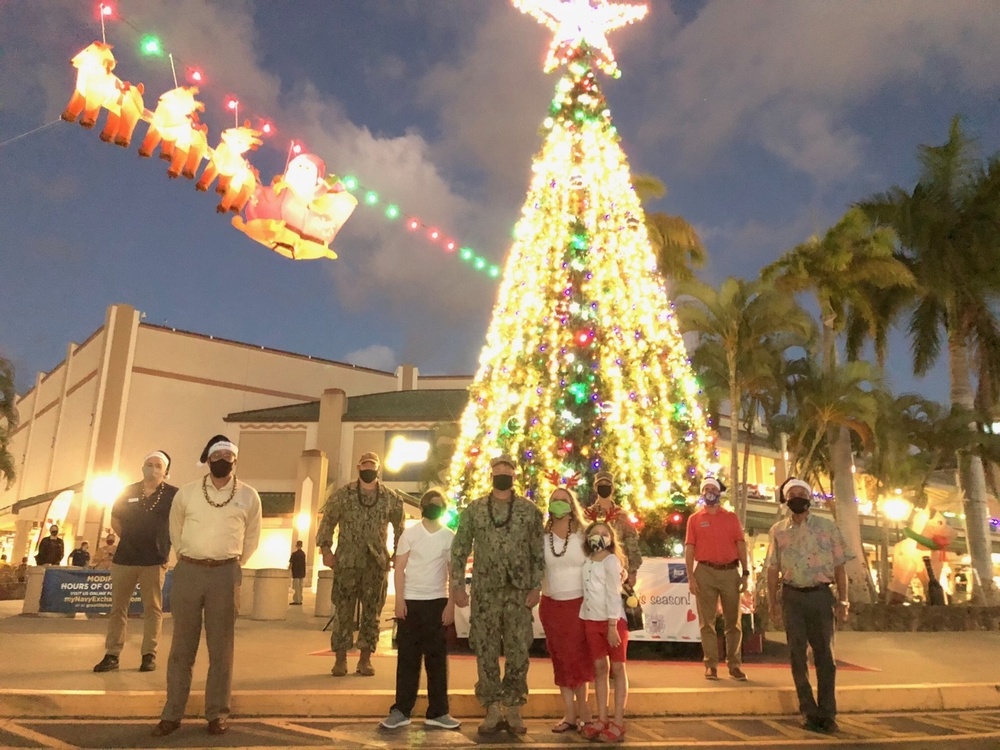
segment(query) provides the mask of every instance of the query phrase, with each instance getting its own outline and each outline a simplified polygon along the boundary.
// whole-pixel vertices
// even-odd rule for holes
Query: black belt
[[[823,583],[812,586],[806,587],[800,587],[787,584],[782,584],[784,588],[786,588],[803,593],[808,593],[827,589],[832,585],[829,583]]]
[[[718,570],[729,570],[738,568],[740,564],[739,561],[734,561],[722,564],[705,561],[697,561],[698,565],[704,565],[710,568]]]
[[[203,559],[191,558],[184,555],[178,555],[178,560],[191,564],[206,567],[217,567],[236,562],[239,558],[219,559]]]

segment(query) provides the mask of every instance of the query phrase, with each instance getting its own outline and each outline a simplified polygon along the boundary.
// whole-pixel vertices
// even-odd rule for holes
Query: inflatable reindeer
[[[192,86],[182,86],[170,90],[161,95],[156,108],[149,116],[149,128],[138,154],[143,157],[150,157],[159,144],[161,158],[171,162],[170,176],[175,177],[180,174],[182,166],[186,163],[188,151],[195,136],[195,123],[194,116],[197,111],[204,111],[204,105],[195,99],[198,89]]]
[[[207,191],[218,176],[217,192],[223,196],[217,210],[220,214],[229,211],[236,213],[241,211],[253,193],[257,181],[251,166],[243,156],[245,152],[255,149],[262,143],[260,131],[252,130],[248,123],[241,127],[229,128],[222,132],[219,146],[212,151],[209,163],[196,185],[198,191]]]

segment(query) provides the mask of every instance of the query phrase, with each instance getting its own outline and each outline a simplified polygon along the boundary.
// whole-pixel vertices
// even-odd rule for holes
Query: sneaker
[[[119,669],[119,657],[111,654],[106,654],[100,662],[93,667],[93,671],[98,673],[111,671],[115,671]]]
[[[424,723],[427,726],[450,730],[456,730],[461,726],[461,722],[452,717],[449,713],[438,717],[426,719]]]
[[[150,653],[142,655],[141,664],[139,670],[141,672],[151,672],[156,670],[155,654]]]
[[[729,674],[732,679],[739,681],[748,681],[748,676],[743,672],[741,668],[737,667],[729,669]]]
[[[830,734],[834,734],[839,732],[839,726],[835,720],[836,719],[824,719],[822,723],[824,728],[826,732]]]
[[[396,708],[393,708],[390,712],[387,718],[380,722],[380,726],[386,729],[397,729],[411,724],[411,719]]]
[[[719,680],[718,672],[716,667],[706,667],[705,672],[705,679],[710,680]]]

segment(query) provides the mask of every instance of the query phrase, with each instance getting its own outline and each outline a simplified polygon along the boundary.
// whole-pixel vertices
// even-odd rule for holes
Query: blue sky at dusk
[[[835,222],[853,200],[915,178],[917,145],[944,141],[951,116],[961,112],[987,154],[1000,148],[1000,5],[993,0],[810,1],[651,0],[648,19],[610,36],[624,76],[602,82],[633,170],[662,178],[670,193],[651,208],[683,215],[699,229],[711,256],[703,277],[712,283],[730,275],[751,276],[789,247]],[[16,364],[20,391],[63,358],[68,341],[80,341],[101,324],[109,303],[132,303],[153,323],[384,369],[412,361],[425,373],[474,373],[495,295],[496,283],[382,214],[360,205],[334,244],[337,261],[291,262],[252,242],[215,211],[216,195],[196,192],[190,180],[167,180],[165,162],[137,157],[144,124],[128,150],[99,142],[97,131],[62,122],[0,148],[0,350]],[[282,169],[290,138],[300,140],[337,174],[351,174],[403,209],[501,264],[529,182],[530,166],[556,78],[541,71],[550,33],[503,0],[170,0],[122,0],[107,28],[121,79],[144,83],[148,109],[172,83],[168,61],[138,55],[140,35],[154,32],[179,64],[200,66],[208,76],[201,93],[212,143],[232,119],[223,102],[232,93],[241,101],[241,117],[271,119],[279,129],[251,159],[266,179]],[[0,2],[0,142],[59,118],[76,79],[68,59],[100,35],[96,4],[85,0]],[[946,398],[944,366],[920,382],[912,379],[906,342],[897,335],[889,368],[894,387]]]

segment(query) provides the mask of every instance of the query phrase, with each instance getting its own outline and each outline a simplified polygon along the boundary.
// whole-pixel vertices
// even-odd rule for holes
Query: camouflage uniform
[[[606,523],[613,528],[617,535],[628,563],[628,572],[630,576],[636,574],[642,563],[642,559],[639,549],[639,543],[638,534],[626,511],[615,504],[605,512],[598,501],[589,506],[584,513],[588,522],[600,521]]]
[[[339,525],[332,593],[334,623],[331,634],[331,648],[334,652],[352,649],[355,614],[360,603],[357,648],[374,652],[379,638],[379,619],[385,603],[390,559],[387,547],[387,531],[389,523],[393,524],[395,549],[403,530],[403,499],[397,492],[379,483],[375,491],[365,492],[357,480],[339,488],[328,498],[321,512],[322,517],[317,532],[317,546],[331,546],[334,531]]]
[[[475,689],[477,698],[484,707],[501,703],[506,706],[519,706],[526,703],[528,694],[527,677],[530,647],[533,640],[533,616],[526,602],[530,590],[541,588],[544,562],[543,544],[544,534],[542,513],[533,503],[514,494],[509,502],[513,503],[509,525],[495,525],[507,518],[507,504],[494,501],[492,520],[488,505],[488,496],[473,501],[462,512],[452,548],[452,582],[464,582],[469,554],[473,554],[473,568],[469,643],[477,658],[478,679]],[[501,683],[499,658],[505,656],[505,672]]]

